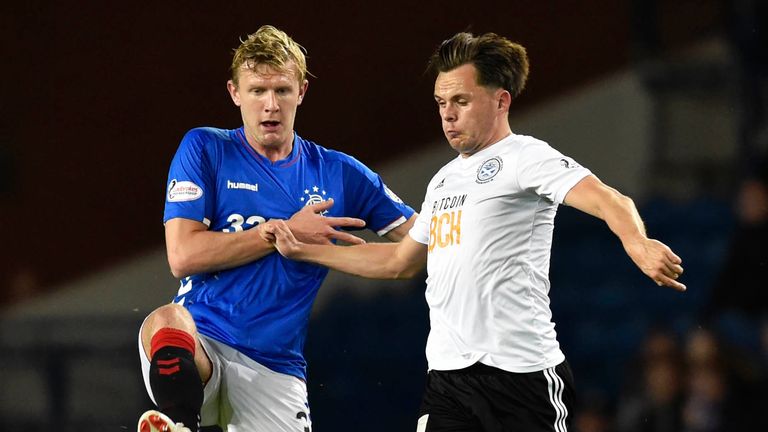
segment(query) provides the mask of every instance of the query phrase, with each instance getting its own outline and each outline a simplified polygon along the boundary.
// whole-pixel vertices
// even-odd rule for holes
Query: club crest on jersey
[[[495,176],[502,170],[503,164],[501,158],[497,157],[493,157],[483,162],[477,171],[476,183],[483,184],[492,181]]]
[[[203,191],[201,187],[190,181],[178,181],[174,178],[168,185],[167,200],[170,202],[182,202],[196,200],[203,196]]]
[[[310,188],[304,188],[304,195],[300,199],[304,206],[317,204],[325,201],[332,197],[326,196],[327,192],[321,189],[317,186],[313,186]],[[324,216],[328,211],[326,210],[320,213]]]

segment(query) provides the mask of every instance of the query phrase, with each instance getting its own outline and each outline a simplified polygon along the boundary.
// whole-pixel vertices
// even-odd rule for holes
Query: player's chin
[[[455,137],[457,138],[449,139],[449,143],[451,147],[455,150],[460,153],[465,153],[468,147],[465,141],[465,140]]]
[[[265,147],[278,147],[285,142],[287,138],[286,138],[285,134],[280,133],[276,132],[270,132],[268,133],[262,134],[262,145]]]

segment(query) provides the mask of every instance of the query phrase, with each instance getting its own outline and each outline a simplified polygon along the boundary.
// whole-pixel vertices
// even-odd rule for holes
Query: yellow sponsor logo
[[[430,229],[429,244],[428,248],[429,252],[433,251],[435,247],[444,248],[454,245],[459,245],[461,241],[461,220],[462,210],[457,210],[433,215],[430,222]]]

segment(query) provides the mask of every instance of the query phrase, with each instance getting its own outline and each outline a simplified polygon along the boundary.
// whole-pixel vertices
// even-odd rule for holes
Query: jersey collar
[[[294,138],[291,152],[287,157],[274,162],[255,151],[250,145],[246,139],[243,126],[237,129],[236,133],[240,143],[246,150],[249,154],[262,164],[271,168],[283,168],[288,167],[294,164],[298,161],[301,154],[301,146],[302,140],[294,130]]]

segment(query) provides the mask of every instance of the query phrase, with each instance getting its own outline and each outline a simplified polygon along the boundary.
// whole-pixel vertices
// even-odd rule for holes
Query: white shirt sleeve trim
[[[566,197],[572,188],[582,180],[590,175],[592,175],[591,171],[583,167],[579,172],[570,178],[568,182],[563,184],[556,194],[555,198],[555,202],[559,204],[563,204]]]
[[[380,230],[376,231],[377,236],[384,236],[390,231],[401,225],[406,222],[406,218],[402,215],[401,217]]]

